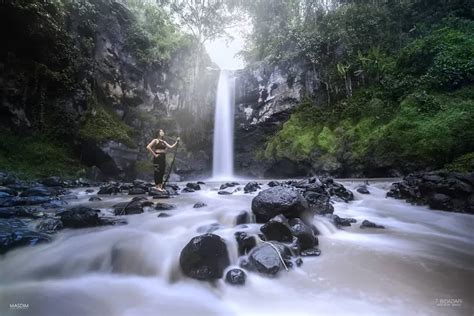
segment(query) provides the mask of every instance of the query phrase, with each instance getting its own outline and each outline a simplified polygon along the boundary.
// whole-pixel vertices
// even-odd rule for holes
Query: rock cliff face
[[[310,165],[297,164],[289,160],[264,161],[258,158],[257,152],[265,148],[266,140],[280,129],[282,125],[289,117],[293,108],[307,96],[321,101],[325,100],[325,90],[318,79],[318,73],[304,64],[296,62],[296,63],[283,63],[273,66],[263,63],[252,65],[236,72],[236,95],[235,150],[235,161],[236,173],[246,176],[257,177],[286,177],[303,176],[309,173]]]
[[[14,17],[21,17],[32,11],[36,16],[26,21],[25,34],[14,34],[8,37],[0,55],[0,79],[1,93],[0,97],[1,127],[25,135],[51,130],[53,124],[59,132],[52,137],[73,142],[82,161],[87,166],[100,168],[99,176],[103,178],[151,176],[150,158],[144,146],[156,135],[157,129],[163,128],[170,137],[168,142],[173,142],[178,135],[182,138],[181,150],[187,153],[179,155],[176,164],[177,170],[187,177],[210,170],[212,150],[212,125],[217,73],[206,69],[214,66],[206,55],[197,70],[193,69],[191,59],[192,45],[183,45],[176,49],[169,60],[145,66],[139,59],[136,49],[126,44],[135,18],[122,1],[102,0],[96,2],[73,3],[63,18],[51,19],[51,12],[42,12],[52,8],[44,6],[32,7],[27,4],[7,5],[1,10],[4,23],[22,23]],[[91,107],[91,98],[97,104],[112,110],[121,122],[130,128],[131,142],[114,139],[84,139],[79,132]],[[28,33],[47,20],[52,22],[52,30],[46,29],[44,34]],[[50,38],[56,43],[62,43],[62,47],[48,46],[46,40]],[[70,73],[63,77],[54,74],[70,68]],[[36,54],[26,50],[39,50]]]

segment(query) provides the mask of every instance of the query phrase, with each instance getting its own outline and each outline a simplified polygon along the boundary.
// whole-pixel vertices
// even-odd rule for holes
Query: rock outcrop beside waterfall
[[[24,4],[9,3],[2,7],[2,22],[11,24],[6,27],[21,34],[8,33],[1,49],[0,59],[2,94],[0,102],[1,121],[0,128],[25,137],[42,132],[57,141],[71,144],[77,159],[90,168],[88,176],[101,180],[113,178],[125,178],[132,179],[137,176],[151,179],[153,170],[145,146],[155,135],[158,128],[163,128],[173,139],[180,134],[182,140],[181,153],[176,161],[176,171],[184,177],[203,174],[210,170],[212,153],[212,127],[217,77],[217,72],[209,69],[216,67],[207,56],[203,56],[198,70],[193,68],[191,58],[193,48],[191,44],[178,44],[168,58],[149,64],[143,61],[143,50],[146,43],[137,30],[137,18],[124,1],[108,0],[73,2],[57,8],[56,4],[32,6]],[[62,16],[57,17],[44,10],[52,10]],[[35,17],[26,21],[21,20],[28,14]]]
[[[264,148],[267,138],[275,134],[289,117],[294,107],[298,104],[307,96],[312,96],[322,101],[325,97],[324,91],[318,78],[318,73],[313,69],[309,69],[304,63],[286,63],[271,65],[262,63],[252,65],[236,72],[235,109],[235,167],[237,173],[253,177],[273,177],[288,178],[298,176],[305,176],[309,174],[310,165],[298,164],[286,159],[270,162],[256,159],[257,151]]]

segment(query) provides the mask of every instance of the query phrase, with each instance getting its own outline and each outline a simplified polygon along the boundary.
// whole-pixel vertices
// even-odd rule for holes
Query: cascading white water
[[[228,70],[221,70],[219,78],[216,98],[215,121],[214,126],[213,149],[213,179],[223,179],[227,180],[233,178],[233,141],[234,119],[233,103],[234,99],[234,80]]]
[[[242,231],[253,237],[260,233],[260,224],[235,225],[235,218],[244,208],[249,210],[254,194],[244,193],[242,189],[231,195],[218,195],[216,189],[223,183],[210,181],[203,185],[201,190],[174,198],[175,209],[168,211],[169,217],[158,217],[153,207],[147,208],[145,213],[126,216],[127,225],[109,226],[77,230],[67,229],[60,231],[51,243],[17,249],[0,256],[0,315],[95,315],[133,316],[138,315],[218,315],[243,316],[290,315],[305,316],[316,315],[472,315],[472,277],[474,216],[470,215],[436,211],[385,197],[389,183],[371,183],[369,195],[360,194],[355,189],[360,182],[348,182],[342,183],[354,192],[356,199],[350,203],[334,202],[335,213],[343,217],[357,218],[358,223],[337,230],[325,217],[316,216],[313,221],[320,231],[319,244],[322,254],[318,257],[304,257],[302,266],[279,272],[277,278],[269,278],[248,270],[245,286],[230,286],[221,279],[212,284],[185,277],[180,269],[179,259],[182,248],[207,225],[218,224],[214,232],[226,241],[232,269],[239,264],[235,234]],[[102,196],[103,201],[87,202],[92,195],[80,188],[71,190],[79,199],[69,201],[69,206],[84,205],[102,209],[101,213],[112,216],[112,205],[130,200],[129,195]],[[384,225],[386,229],[360,229],[359,225],[365,219]],[[15,304],[28,304],[28,310],[16,310],[8,306]],[[204,201],[208,206],[198,209],[192,208],[197,201]],[[442,302],[453,302],[458,305],[445,306]],[[262,189],[269,188],[267,183],[262,185]]]

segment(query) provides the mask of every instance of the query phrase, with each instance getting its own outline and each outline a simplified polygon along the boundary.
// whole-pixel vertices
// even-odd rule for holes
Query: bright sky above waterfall
[[[244,67],[244,61],[238,56],[236,56],[242,49],[244,45],[244,34],[250,31],[249,23],[244,24],[246,25],[241,24],[229,29],[228,32],[234,37],[232,41],[225,38],[219,38],[213,41],[210,41],[205,44],[206,49],[212,61],[216,63],[221,69],[240,69]]]

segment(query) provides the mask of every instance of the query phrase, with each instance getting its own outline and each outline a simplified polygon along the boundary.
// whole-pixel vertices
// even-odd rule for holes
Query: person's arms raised
[[[167,147],[171,149],[175,147],[179,142],[180,140],[180,136],[179,138],[178,136],[176,141],[173,145],[169,145],[166,141],[165,143]]]

